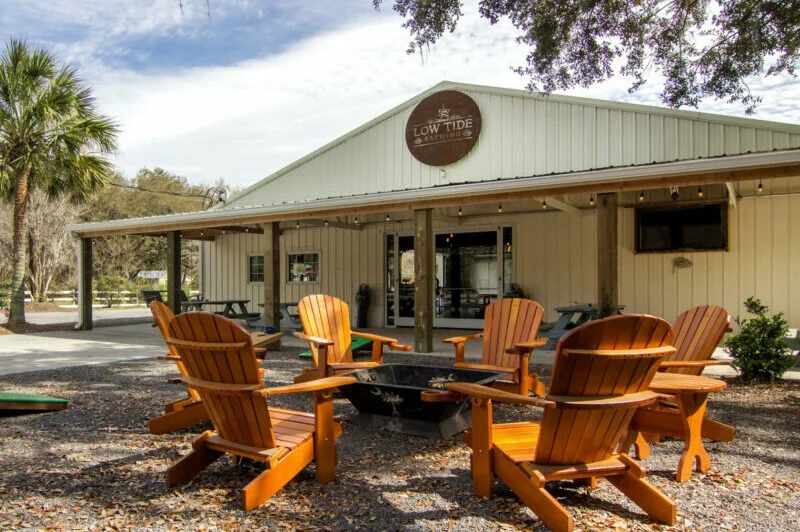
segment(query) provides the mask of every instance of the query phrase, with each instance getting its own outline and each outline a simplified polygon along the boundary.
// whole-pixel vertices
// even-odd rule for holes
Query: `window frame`
[[[287,284],[298,285],[302,285],[317,284],[321,282],[322,273],[321,268],[321,253],[317,250],[295,250],[295,251],[286,251],[286,276],[285,280]],[[316,280],[292,280],[292,263],[291,261],[292,257],[304,256],[307,255],[315,255],[317,268],[316,271]],[[304,261],[305,263],[314,261]]]
[[[680,204],[664,203],[638,206],[634,207],[634,236],[633,249],[635,254],[658,253],[708,252],[727,252],[729,248],[729,216],[728,212],[729,206],[727,201],[703,201],[701,202],[685,202]],[[722,241],[722,247],[690,247],[680,246],[663,249],[641,249],[641,217],[642,213],[662,212],[667,213],[676,213],[711,206],[718,206],[720,213],[720,226]],[[671,225],[670,229],[674,230],[682,225]]]
[[[265,258],[263,254],[249,254],[247,264],[247,271],[248,283],[263,283],[265,280]],[[261,280],[253,280],[253,258],[261,258]]]

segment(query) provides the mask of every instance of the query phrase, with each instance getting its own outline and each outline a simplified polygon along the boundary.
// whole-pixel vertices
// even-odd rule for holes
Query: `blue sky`
[[[209,0],[183,0],[183,11],[177,0],[0,0],[0,29],[5,38],[12,35],[49,49],[78,69],[82,78],[93,87],[101,111],[117,119],[121,127],[120,150],[114,160],[121,172],[130,177],[143,167],[160,167],[199,183],[210,183],[220,178],[237,187],[247,186],[443,80],[447,80],[522,89],[527,82],[509,69],[523,63],[526,50],[515,45],[513,28],[501,23],[493,27],[476,15],[468,0],[458,31],[444,38],[424,55],[406,55],[408,34],[388,5],[375,12],[371,0],[270,0]],[[754,118],[800,123],[800,80],[787,77],[753,81],[752,87],[764,100]],[[634,95],[628,94],[626,81],[618,79],[571,94],[614,100],[659,105],[659,83],[650,83]],[[743,107],[709,100],[700,110],[743,116]]]

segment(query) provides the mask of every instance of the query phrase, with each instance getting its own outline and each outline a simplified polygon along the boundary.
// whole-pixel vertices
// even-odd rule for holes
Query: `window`
[[[727,203],[718,203],[714,204],[681,206],[636,208],[636,252],[691,250],[727,250]]]
[[[248,276],[249,282],[264,282],[264,255],[257,255],[255,256],[249,256],[248,271]]]
[[[288,282],[319,282],[319,253],[305,253],[303,254],[288,254]]]

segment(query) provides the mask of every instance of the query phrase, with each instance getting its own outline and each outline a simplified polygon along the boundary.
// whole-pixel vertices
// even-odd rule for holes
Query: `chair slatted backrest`
[[[303,328],[305,334],[332,341],[334,345],[327,347],[327,361],[331,363],[352,362],[350,315],[348,305],[339,299],[328,295],[316,294],[303,297],[298,303],[297,308]],[[314,363],[318,366],[318,348],[312,343],[311,350]]]
[[[710,359],[726,331],[730,330],[731,316],[725,309],[712,305],[703,305],[694,307],[680,314],[673,325],[675,340],[676,354],[665,358],[664,361],[702,361]],[[691,375],[700,375],[704,367],[673,367],[662,370],[667,372]]]
[[[169,349],[169,354],[178,358],[179,355],[175,347],[168,343],[169,333],[169,324],[174,317],[173,311],[164,303],[159,301],[153,301],[150,305],[150,309],[156,324]],[[175,361],[179,374],[183,376],[188,374],[185,366],[182,360]],[[193,389],[188,389],[189,396],[195,400],[199,400],[200,397],[197,391]]]
[[[565,396],[586,398],[623,395],[646,391],[660,363],[663,353],[633,351],[672,345],[672,330],[666,321],[656,317],[644,315],[623,315],[590,322],[567,333],[559,342],[548,396]],[[543,416],[535,460],[537,464],[572,464],[593,462],[609,458],[614,452],[619,441],[626,431],[637,405],[631,404],[624,407],[606,407],[594,409],[579,409],[562,406],[546,409]],[[582,350],[586,352],[574,353],[569,350]]]
[[[246,445],[262,448],[275,448],[275,441],[266,401],[250,392],[263,386],[250,334],[239,325],[224,317],[206,312],[192,312],[176,316],[169,324],[170,341],[178,340],[174,346],[184,362],[189,376],[206,382],[198,392],[219,435],[227,440]]]
[[[536,340],[544,314],[544,309],[539,303],[528,299],[514,298],[505,298],[487,306],[485,310],[484,321],[483,352],[482,363],[500,366],[518,368],[520,360],[519,356],[507,354],[506,350],[517,343]]]

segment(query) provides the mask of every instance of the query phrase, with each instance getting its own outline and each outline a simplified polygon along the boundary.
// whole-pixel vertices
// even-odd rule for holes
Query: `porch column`
[[[618,306],[618,248],[617,193],[600,193],[597,198],[597,261],[598,283],[598,296],[597,305],[601,307],[606,305],[615,310]]]
[[[93,326],[92,305],[92,277],[93,273],[92,254],[92,238],[80,238],[78,241],[78,274],[77,278],[78,284],[78,321],[74,328],[78,330],[92,330]]]
[[[181,298],[179,292],[181,289],[181,239],[180,232],[176,231],[169,231],[166,236],[167,240],[168,253],[167,260],[167,289],[168,305],[175,314],[181,313]]]
[[[261,238],[261,245],[264,255],[264,281],[263,285],[264,315],[264,325],[280,329],[280,267],[280,231],[278,222],[263,224],[263,234]]]
[[[414,350],[418,352],[433,352],[433,304],[434,300],[432,282],[434,269],[433,260],[433,249],[434,243],[432,223],[432,209],[422,209],[413,211],[413,220],[415,273],[414,284],[415,329],[414,342]]]

